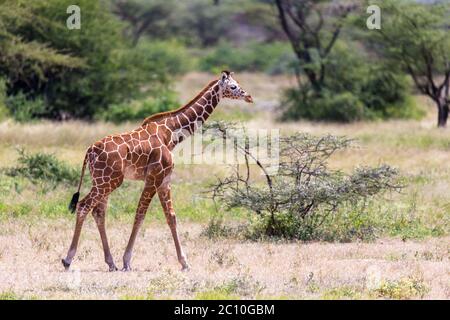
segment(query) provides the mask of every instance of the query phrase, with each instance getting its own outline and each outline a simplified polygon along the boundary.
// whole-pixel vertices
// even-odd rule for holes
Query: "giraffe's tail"
[[[71,201],[68,208],[73,213],[75,212],[76,208],[79,198],[80,194],[80,190],[84,175],[85,171],[85,169],[88,157],[88,153],[87,151],[83,163],[81,175],[79,183],[77,192],[73,194]]]

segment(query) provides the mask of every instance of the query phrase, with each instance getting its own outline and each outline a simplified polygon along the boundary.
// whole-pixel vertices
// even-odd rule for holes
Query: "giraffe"
[[[253,102],[252,96],[242,89],[229,71],[223,71],[220,78],[211,82],[194,98],[186,105],[175,110],[156,114],[145,119],[140,127],[130,132],[107,136],[91,145],[87,150],[84,160],[77,192],[73,196],[69,208],[72,212],[76,212],[76,220],[74,234],[66,258],[62,259],[62,263],[65,269],[69,269],[76,252],[83,223],[86,217],[91,210],[99,231],[104,253],[104,258],[111,272],[118,270],[115,264],[109,248],[105,227],[105,217],[109,195],[127,179],[144,181],[144,188],[139,201],[130,237],[123,258],[123,271],[131,271],[130,263],[137,234],[143,222],[150,203],[154,195],[157,193],[174,241],[178,260],[184,270],[189,270],[189,265],[186,256],[182,249],[176,227],[177,221],[171,198],[171,176],[174,166],[172,156],[172,151],[178,143],[184,140],[203,124],[211,114],[219,102],[221,98],[241,99],[249,103]],[[82,200],[78,202],[85,169],[88,163],[92,184],[90,191]]]

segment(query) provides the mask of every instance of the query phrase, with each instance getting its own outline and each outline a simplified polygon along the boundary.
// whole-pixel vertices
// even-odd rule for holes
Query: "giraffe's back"
[[[152,123],[147,126],[136,129],[130,132],[108,136],[96,142],[88,149],[89,159],[89,165],[94,183],[105,183],[105,181],[110,181],[109,176],[113,179],[119,179],[144,180],[148,172],[154,170],[160,170],[160,165],[172,165],[167,163],[167,153],[170,153],[165,141],[166,141],[158,131],[158,127],[156,123]]]

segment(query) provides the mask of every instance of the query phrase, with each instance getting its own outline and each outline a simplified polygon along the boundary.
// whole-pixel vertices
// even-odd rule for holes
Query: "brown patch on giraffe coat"
[[[166,125],[165,126],[167,129],[164,130],[169,130],[171,128],[175,128],[178,124],[178,122],[175,117],[174,119],[173,117],[171,118],[167,118],[165,121]]]
[[[149,137],[149,135],[147,131],[146,130],[143,130],[139,131],[139,139],[142,141],[144,141],[148,139]]]
[[[117,136],[113,136],[112,139],[116,145],[120,145],[124,143],[126,141],[123,138],[123,137],[116,135]]]
[[[205,108],[205,110],[209,115],[213,112],[214,108],[212,107],[213,106],[208,104]]]
[[[106,167],[104,170],[103,174],[107,176],[110,176],[112,174],[113,170],[111,167]]]
[[[148,163],[151,164],[158,163],[161,159],[161,149],[159,148],[154,148],[150,153],[148,157]]]
[[[146,141],[141,142],[141,147],[143,151],[144,154],[148,154],[149,153],[151,149],[150,142],[148,140],[144,140]]]
[[[171,141],[172,134],[172,130],[171,130],[166,126],[162,126],[158,128],[158,132],[157,135],[159,139],[163,144],[164,145],[169,145]]]
[[[189,108],[191,109],[186,110],[185,114],[189,119],[193,119],[197,118],[197,116],[193,109],[194,108]]]
[[[103,151],[98,155],[97,160],[99,162],[106,162],[106,161],[108,157],[108,153],[105,151]]]
[[[131,135],[132,139],[140,141],[138,140],[140,140],[139,135],[140,134],[136,131],[132,132]]]
[[[186,116],[182,115],[181,115],[179,116],[178,117],[178,118],[180,122],[182,127],[184,127],[188,125],[189,124],[189,120]]]

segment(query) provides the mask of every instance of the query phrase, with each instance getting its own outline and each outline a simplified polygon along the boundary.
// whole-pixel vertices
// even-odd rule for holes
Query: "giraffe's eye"
[[[238,87],[235,85],[231,85],[230,88],[232,90],[234,90]]]

